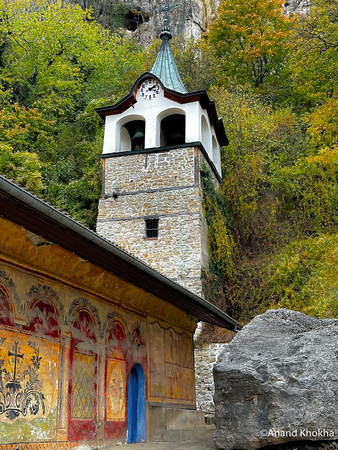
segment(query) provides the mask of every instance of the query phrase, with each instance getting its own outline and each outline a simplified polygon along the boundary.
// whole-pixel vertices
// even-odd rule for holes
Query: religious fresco
[[[125,361],[110,359],[108,359],[107,364],[107,385],[106,389],[107,405],[107,421],[125,421],[125,410],[126,388],[126,365]]]
[[[149,385],[149,394],[150,400],[159,401],[175,401],[179,400],[183,403],[193,403],[195,398],[194,385],[194,377],[193,356],[191,338],[185,333],[178,333],[172,328],[164,328],[157,322],[149,323],[150,358]]]
[[[128,403],[131,394],[128,388],[135,367],[142,367],[144,392],[142,400],[145,409],[147,400],[193,404],[193,364],[191,337],[162,325],[157,321],[152,324],[144,317],[106,305],[100,310],[100,302],[93,296],[87,298],[78,294],[77,289],[64,289],[60,284],[47,285],[31,276],[18,278],[13,269],[10,276],[3,271],[2,280],[6,282],[0,285],[0,444],[38,443],[43,442],[51,446],[56,442],[76,442],[101,438],[126,440],[129,434]]]
[[[71,366],[70,385],[69,418],[69,440],[79,440],[86,438],[94,439],[97,434],[97,387],[98,383],[97,378],[97,359],[96,336],[95,324],[91,315],[87,311],[81,310],[75,312],[72,328],[72,332],[73,336],[72,341],[70,358]]]
[[[59,362],[60,344],[46,339],[12,330],[0,326],[0,427],[1,443],[22,442],[31,441],[33,436],[35,441],[51,440],[56,438]]]

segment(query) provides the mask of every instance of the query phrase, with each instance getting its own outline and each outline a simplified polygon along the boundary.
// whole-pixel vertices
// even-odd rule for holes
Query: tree
[[[51,119],[72,120],[79,108],[84,108],[94,97],[108,95],[125,90],[128,79],[127,73],[140,67],[143,61],[136,55],[139,51],[132,41],[120,35],[113,35],[96,23],[92,18],[90,10],[84,11],[78,6],[65,3],[62,7],[57,3],[51,3],[46,0],[28,3],[21,0],[15,0],[15,7],[6,12],[7,21],[11,31],[7,35],[8,45],[3,57],[5,67],[2,71],[2,77],[12,80],[13,95],[17,94],[15,100],[29,107],[36,107]]]
[[[101,181],[102,123],[92,107],[115,102],[126,94],[135,78],[144,70],[141,49],[123,33],[112,34],[94,21],[90,10],[83,11],[79,6],[65,2],[56,2],[48,0],[0,0],[0,100],[1,104],[0,121],[0,142],[5,145],[7,158],[16,170],[21,167],[20,156],[28,158],[28,151],[31,155],[31,161],[39,162],[40,191],[44,197],[89,226],[94,228]],[[17,181],[17,173],[4,163],[0,166],[6,174],[12,174]]]
[[[11,146],[0,142],[0,173],[6,176],[21,185],[37,194],[41,193],[43,186],[41,173],[42,165],[37,154],[25,151],[15,152]]]
[[[285,221],[287,218],[293,225],[293,229],[298,230],[298,234],[306,236],[326,232],[331,232],[336,229],[338,221],[338,144],[331,148],[327,148],[321,149],[315,154],[299,158],[292,167],[278,167],[272,177],[272,182],[274,189],[278,192],[281,197],[280,208]]]
[[[212,23],[206,36],[216,51],[216,56],[220,59],[221,72],[224,76],[233,78],[240,84],[249,83],[257,89],[264,84],[275,85],[282,77],[285,64],[285,59],[289,46],[289,41],[295,21],[294,17],[286,17],[283,13],[283,0],[222,0],[218,12],[216,20]]]
[[[299,103],[298,107],[305,108],[308,110],[321,103],[325,102],[329,99],[337,98],[338,94],[338,4],[336,0],[312,0],[309,14],[302,17],[293,37],[293,45],[289,63],[293,84],[294,95]]]
[[[55,130],[54,121],[46,119],[42,113],[36,108],[27,108],[16,103],[6,103],[0,111],[0,140],[8,144],[17,152],[23,151],[30,152],[36,152],[45,162],[56,157],[55,148],[55,141],[53,135]]]
[[[308,117],[308,121],[309,125],[308,132],[311,136],[312,140],[318,148],[331,147],[338,144],[338,97],[334,98],[330,98],[324,103],[316,107]]]
[[[212,97],[217,99],[217,108],[224,121],[230,144],[222,150],[222,160],[223,182],[221,188],[229,218],[231,226],[231,231],[239,248],[243,252],[248,254],[257,252],[262,246],[266,249],[281,243],[284,238],[277,221],[278,201],[276,194],[272,189],[272,181],[274,173],[282,167],[293,166],[295,160],[311,151],[307,138],[297,117],[288,109],[275,110],[270,106],[264,105],[256,95],[237,87],[228,92],[218,88],[213,90]]]
[[[218,83],[219,61],[215,54],[214,48],[204,39],[197,40],[193,39],[190,39],[186,42],[179,37],[174,38],[171,45],[179,71],[185,86],[188,91],[203,89],[207,90]]]

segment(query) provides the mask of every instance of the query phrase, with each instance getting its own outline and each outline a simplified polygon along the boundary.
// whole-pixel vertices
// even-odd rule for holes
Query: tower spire
[[[162,41],[162,44],[152,68],[150,72],[158,77],[166,88],[183,93],[187,93],[187,91],[180,76],[169,42],[172,37],[169,26],[170,0],[165,0],[162,10],[164,13],[164,18],[162,30],[159,36]]]
[[[169,20],[170,4],[170,0],[165,0],[162,10],[164,13],[164,20],[162,30],[159,37],[162,39],[161,35],[162,36],[164,34],[168,34],[169,36],[168,40],[172,38],[172,35],[170,31],[169,24]]]

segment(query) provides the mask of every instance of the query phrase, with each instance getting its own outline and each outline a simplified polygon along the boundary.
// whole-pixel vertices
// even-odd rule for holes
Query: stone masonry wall
[[[207,251],[206,227],[203,212],[199,168],[201,157],[200,151],[192,147],[163,151],[133,154],[107,158],[105,164],[104,196],[100,201],[97,225],[97,232],[101,235],[117,244],[169,278],[197,294],[202,296],[201,269],[205,262]],[[159,239],[145,239],[145,218],[154,216],[159,219]]]
[[[213,399],[214,393],[214,388],[213,367],[216,362],[219,355],[229,344],[225,343],[214,343],[210,344],[203,344],[195,347],[194,353],[195,361],[195,376],[196,398],[196,405],[198,410],[202,410],[207,416],[214,416],[215,412],[215,408]]]

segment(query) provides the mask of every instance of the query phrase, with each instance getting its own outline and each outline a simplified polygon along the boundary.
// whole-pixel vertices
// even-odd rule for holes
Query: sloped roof
[[[232,330],[241,329],[241,325],[225,313],[215,306],[184,288],[166,277],[114,244],[98,235],[59,210],[11,181],[0,175],[0,209],[2,217],[44,238],[107,271],[146,291],[151,293],[197,318],[203,321]]]
[[[177,67],[169,42],[169,40],[171,37],[169,30],[163,30],[160,35],[162,42],[160,49],[152,68],[150,72],[159,78],[164,86],[165,87],[174,91],[182,93],[186,93],[188,92],[185,87],[182,80]]]

